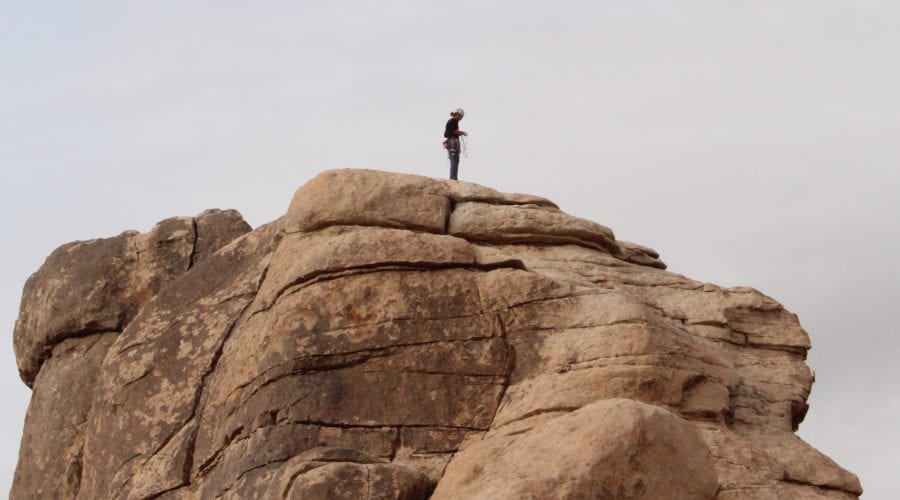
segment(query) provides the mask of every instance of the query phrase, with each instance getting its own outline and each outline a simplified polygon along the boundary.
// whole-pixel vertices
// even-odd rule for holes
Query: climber
[[[467,133],[459,129],[458,122],[464,118],[464,110],[459,108],[451,113],[451,117],[446,124],[444,134],[445,139],[444,146],[448,151],[450,162],[450,180],[457,180],[458,169],[460,153],[460,136],[467,136]]]

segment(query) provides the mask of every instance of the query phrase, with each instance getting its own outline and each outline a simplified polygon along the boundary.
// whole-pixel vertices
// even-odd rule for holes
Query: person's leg
[[[451,168],[450,169],[450,180],[457,180],[458,169],[459,161],[459,151],[455,152],[449,152],[450,164]]]

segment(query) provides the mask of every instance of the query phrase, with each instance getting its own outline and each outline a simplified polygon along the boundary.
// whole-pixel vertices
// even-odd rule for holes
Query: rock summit
[[[684,499],[855,498],[862,492],[858,479],[794,434],[804,417],[813,376],[805,361],[810,339],[795,316],[776,301],[751,288],[724,288],[669,272],[654,249],[619,240],[608,227],[563,213],[553,202],[537,196],[506,194],[478,185],[409,175],[350,169],[324,172],[297,190],[284,217],[254,230],[233,210],[163,220],[148,232],[66,244],[52,253],[25,286],[13,340],[20,377],[33,388],[11,498],[234,499],[436,499],[673,498]]]

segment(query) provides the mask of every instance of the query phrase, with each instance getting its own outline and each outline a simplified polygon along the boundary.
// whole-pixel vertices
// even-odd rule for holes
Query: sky
[[[900,461],[900,306],[900,2],[867,0],[720,1],[469,1],[386,0],[379,2],[320,1],[60,2],[0,0],[0,333],[0,395],[7,409],[0,414],[0,492],[10,488],[30,391],[17,378],[11,336],[23,284],[55,247],[70,241],[112,236],[128,229],[147,230],[160,219],[215,208],[236,208],[255,227],[283,215],[294,190],[323,169],[361,167],[445,177],[449,168],[440,137],[450,110],[464,107],[469,155],[461,160],[460,178],[504,191],[537,194],[553,199],[567,212],[612,227],[619,238],[657,248],[672,271],[723,286],[754,286],[798,314],[812,341],[808,362],[817,376],[800,436],[861,478],[867,499],[894,498]]]

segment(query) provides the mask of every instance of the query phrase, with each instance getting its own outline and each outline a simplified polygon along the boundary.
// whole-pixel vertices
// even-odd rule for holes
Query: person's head
[[[456,120],[461,120],[464,116],[464,111],[462,108],[458,108],[450,113],[452,117],[458,119]]]

